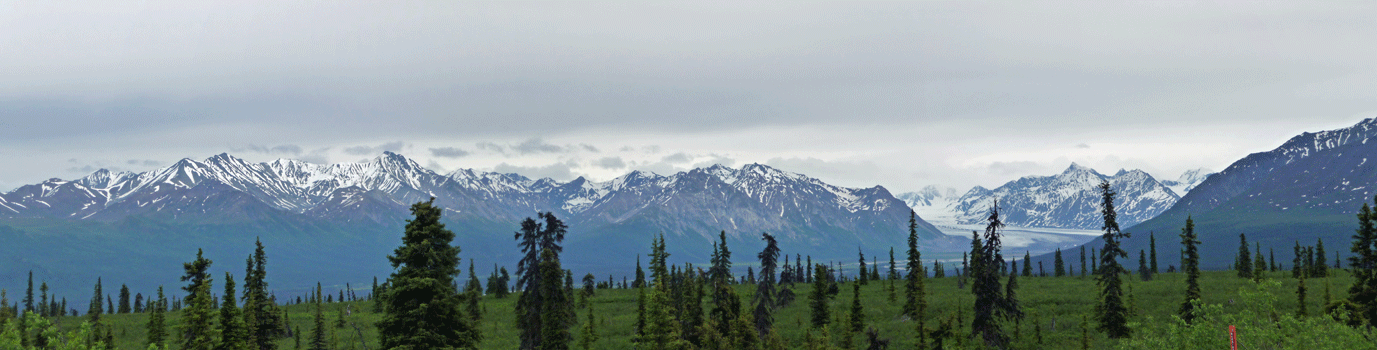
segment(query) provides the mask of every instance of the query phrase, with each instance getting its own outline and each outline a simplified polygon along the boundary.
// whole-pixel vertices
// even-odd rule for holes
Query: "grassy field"
[[[1018,298],[1027,317],[1020,323],[1005,325],[1017,349],[1078,349],[1082,347],[1082,318],[1092,315],[1098,290],[1093,279],[1086,277],[1020,277]],[[1268,273],[1270,302],[1259,302],[1256,296],[1246,297],[1246,291],[1257,291],[1257,283],[1236,277],[1233,271],[1207,271],[1201,276],[1205,304],[1218,304],[1223,314],[1272,315],[1294,313],[1298,305],[1295,292],[1297,284],[1288,271]],[[1182,301],[1185,285],[1183,273],[1165,273],[1146,283],[1133,277],[1131,284],[1133,307],[1138,313],[1133,319],[1136,339],[1167,336],[1171,319]],[[636,319],[636,290],[598,290],[591,303],[601,337],[594,349],[632,349],[632,327]],[[372,312],[371,301],[324,304],[330,339],[336,349],[378,349],[377,336],[373,325],[381,316]],[[861,292],[867,323],[878,329],[881,337],[891,340],[891,349],[912,349],[915,341],[915,323],[899,316],[903,295],[901,284],[896,301],[889,301],[884,280],[861,287]],[[954,316],[962,320],[957,337],[947,344],[956,348],[979,348],[967,341],[973,298],[968,289],[957,289],[957,278],[928,279],[930,327],[934,326],[939,318]],[[503,299],[485,297],[482,302],[485,313],[481,323],[484,349],[515,349],[517,345],[513,316],[514,295]],[[775,314],[777,330],[791,348],[799,348],[809,323],[810,312],[806,298],[811,285],[799,284],[792,287],[799,300]],[[118,349],[144,349],[146,314],[106,315],[105,322],[113,327]],[[1334,277],[1308,280],[1308,308],[1312,316],[1320,313],[1325,284],[1329,284],[1332,299],[1344,298],[1351,279],[1343,270],[1334,270]],[[287,305],[291,324],[302,332],[304,343],[312,327],[314,304]],[[852,287],[845,283],[831,303],[834,325],[848,312],[852,297]],[[1108,339],[1094,330],[1093,320],[1088,333],[1091,348],[1129,347],[1124,341]],[[1264,348],[1247,343],[1258,332],[1270,332],[1274,330],[1240,325],[1239,336],[1244,348]],[[743,301],[751,301],[755,286],[738,285],[737,290]],[[66,317],[55,321],[66,329],[77,324],[85,317]],[[295,339],[286,338],[279,341],[280,349],[297,349]],[[168,315],[168,326],[177,327],[180,314],[175,312]],[[345,328],[336,327],[340,315],[346,308],[352,311],[345,318]],[[1220,340],[1226,339],[1226,330],[1221,326],[1217,331]],[[863,336],[858,336],[858,348],[865,348]],[[576,327],[570,331],[578,339],[580,330]],[[581,308],[580,326],[587,316]],[[840,345],[840,337],[834,334],[831,339]],[[1035,337],[1041,332],[1041,344]]]

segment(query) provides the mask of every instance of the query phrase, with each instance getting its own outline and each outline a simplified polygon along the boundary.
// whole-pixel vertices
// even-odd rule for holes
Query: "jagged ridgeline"
[[[1176,265],[1180,247],[1178,236],[1188,216],[1192,217],[1201,242],[1201,268],[1223,269],[1233,262],[1239,234],[1246,234],[1248,242],[1258,244],[1263,252],[1275,249],[1277,261],[1292,261],[1292,245],[1315,245],[1320,238],[1327,247],[1343,247],[1329,251],[1331,263],[1336,251],[1343,257],[1349,256],[1348,246],[1357,227],[1354,214],[1365,202],[1371,203],[1377,193],[1377,120],[1366,119],[1351,127],[1297,135],[1274,150],[1251,154],[1233,163],[1224,170],[1207,178],[1160,215],[1123,230],[1134,235],[1124,242],[1126,251],[1134,252],[1149,248],[1149,233],[1155,233],[1158,250],[1164,260]],[[1099,248],[1103,243],[1097,240],[1087,244]],[[1051,255],[1038,258],[1048,261]]]
[[[521,219],[550,211],[571,225],[565,259],[569,268],[619,277],[631,273],[636,256],[656,234],[664,233],[674,260],[707,263],[712,239],[724,229],[732,245],[748,251],[760,249],[759,233],[775,234],[786,254],[810,254],[820,260],[850,261],[857,246],[874,255],[906,244],[909,207],[882,187],[846,188],[755,163],[736,169],[716,165],[666,176],[638,171],[599,184],[580,178],[567,182],[469,170],[440,174],[390,151],[372,161],[324,165],[286,159],[256,164],[223,153],[201,161],[184,159],[166,168],[140,173],[100,171],[73,181],[54,179],[0,194],[0,255],[0,284],[13,286],[28,269],[62,288],[84,289],[98,276],[121,276],[132,285],[172,285],[189,253],[204,247],[207,256],[216,261],[239,261],[259,236],[272,253],[279,288],[309,288],[305,281],[363,282],[390,272],[385,257],[399,240],[409,204],[435,197],[435,204],[445,209],[442,222],[457,234],[462,257],[484,264],[512,265],[519,258],[512,235]],[[926,249],[962,247],[920,219],[919,234]]]

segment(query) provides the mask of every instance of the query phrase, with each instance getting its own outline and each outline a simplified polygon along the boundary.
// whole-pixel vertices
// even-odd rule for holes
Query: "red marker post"
[[[1237,350],[1238,348],[1236,329],[1234,325],[1230,325],[1228,328],[1231,350]]]

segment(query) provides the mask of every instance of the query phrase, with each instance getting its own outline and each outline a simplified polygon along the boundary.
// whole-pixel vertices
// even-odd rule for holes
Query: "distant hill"
[[[512,268],[518,257],[512,235],[521,220],[542,211],[553,212],[572,228],[566,242],[565,266],[619,277],[631,273],[636,255],[646,253],[653,235],[664,233],[673,261],[706,262],[716,233],[725,230],[737,262],[749,262],[760,247],[759,234],[766,231],[779,237],[785,254],[811,254],[816,259],[853,260],[858,246],[871,255],[906,245],[909,207],[881,187],[845,188],[757,163],[735,169],[716,165],[668,175],[636,171],[600,184],[580,178],[567,182],[469,170],[440,174],[390,151],[368,162],[322,165],[293,160],[253,163],[223,153],[201,161],[184,159],[166,168],[137,174],[102,171],[71,181],[52,179],[0,195],[0,240],[7,242],[0,251],[13,261],[0,265],[0,285],[18,285],[28,269],[57,287],[87,290],[97,276],[107,276],[107,282],[174,285],[182,267],[202,247],[220,269],[240,274],[238,259],[248,254],[256,236],[266,243],[276,288],[305,288],[316,280],[362,284],[391,271],[385,257],[398,245],[410,204],[432,198],[445,210],[444,223],[456,233],[463,259],[476,259],[480,270],[489,271],[494,263]],[[919,219],[923,249],[959,249],[961,243]]]
[[[1235,162],[1219,173],[1209,176],[1169,209],[1154,218],[1124,229],[1133,235],[1124,245],[1133,254],[1148,247],[1148,233],[1156,233],[1161,268],[1179,264],[1179,235],[1187,217],[1193,217],[1202,245],[1202,267],[1225,268],[1232,262],[1237,251],[1240,233],[1246,234],[1250,243],[1260,243],[1265,254],[1274,249],[1277,262],[1290,266],[1293,245],[1298,241],[1303,245],[1314,245],[1317,239],[1324,239],[1328,261],[1332,264],[1335,252],[1346,258],[1352,235],[1357,226],[1355,214],[1364,203],[1372,203],[1377,187],[1377,121],[1366,119],[1351,127],[1298,135],[1273,150],[1249,155]],[[1104,243],[1097,240],[1087,244],[1097,248]]]

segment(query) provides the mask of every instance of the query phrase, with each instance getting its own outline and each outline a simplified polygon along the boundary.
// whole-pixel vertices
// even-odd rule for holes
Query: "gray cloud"
[[[673,163],[686,163],[692,160],[693,157],[683,152],[679,152],[662,158],[662,162]]]
[[[331,148],[329,147],[320,148],[314,149],[307,154],[298,156],[297,159],[305,162],[317,164],[329,164],[330,162],[328,157],[328,153]]]
[[[449,171],[439,163],[433,160],[430,160],[425,167],[433,171],[440,173],[448,173]]]
[[[516,173],[531,178],[539,179],[548,177],[558,181],[567,181],[576,178],[572,171],[575,166],[567,163],[557,163],[544,166],[517,166],[504,163],[500,163],[494,167],[494,172],[505,173]]]
[[[579,146],[584,150],[588,152],[597,153],[601,152],[598,148],[592,145],[588,144],[580,144]]]
[[[348,154],[353,155],[376,155],[385,151],[394,152],[399,152],[407,145],[401,141],[392,142],[386,143],[376,146],[357,146],[344,148],[343,151]]]
[[[560,146],[548,143],[538,138],[531,138],[519,144],[510,146],[510,149],[522,155],[540,153],[557,153],[565,151],[565,148]]]
[[[130,159],[125,162],[126,164],[134,166],[152,167],[161,165],[162,162],[155,160],[142,160]]]
[[[693,164],[693,168],[699,168],[708,167],[714,165],[721,165],[731,167],[735,165],[736,161],[733,159],[722,155],[716,154],[710,154],[708,160],[703,161]]]
[[[298,155],[303,152],[303,148],[301,146],[293,144],[285,144],[274,146],[268,146],[253,144],[240,148],[232,148],[232,150],[237,152],[244,151],[268,154],[285,154]]]
[[[99,169],[91,165],[86,165],[79,167],[73,167],[66,169],[69,172],[77,173],[81,173],[85,174],[94,172]]]
[[[592,165],[605,169],[621,169],[627,166],[626,162],[620,157],[605,157],[594,161]]]
[[[506,149],[502,146],[492,142],[479,142],[474,145],[478,149],[502,154],[506,154]]]
[[[630,146],[624,146],[620,148],[619,147],[619,151],[624,152],[631,152],[635,150],[636,149]]]
[[[1029,161],[1013,161],[1011,162],[993,162],[986,167],[989,172],[996,175],[1013,176],[1023,176],[1036,174],[1045,168],[1037,162]]]
[[[439,148],[430,148],[429,150],[433,156],[439,157],[450,158],[458,158],[466,156],[470,154],[470,152],[458,148],[452,147],[443,147]]]
[[[1082,143],[1078,144],[1074,147],[1081,149],[1087,149],[1091,148],[1091,146],[1085,143]]]
[[[767,160],[764,164],[786,171],[793,172],[820,179],[825,182],[843,186],[862,187],[868,187],[878,185],[873,179],[882,169],[876,162],[865,160],[835,160],[831,161],[810,157],[778,157]]]
[[[1179,125],[1167,133],[1272,128],[1238,145],[1240,157],[1298,133],[1344,126],[1377,112],[1377,68],[1368,61],[1377,55],[1377,26],[1370,25],[1377,2],[1256,3],[1243,12],[1229,6],[1180,6],[1153,2],[1053,3],[905,2],[865,3],[807,3],[784,7],[745,2],[660,4],[579,2],[542,4],[447,2],[415,8],[391,3],[209,4],[130,12],[126,5],[111,3],[34,2],[0,12],[6,51],[27,53],[0,57],[5,84],[0,85],[0,148],[39,155],[24,158],[9,183],[29,183],[72,165],[44,163],[100,148],[104,160],[115,165],[135,154],[148,158],[147,144],[163,144],[156,157],[220,153],[227,144],[271,145],[290,139],[301,150],[267,150],[324,163],[326,156],[294,153],[328,144],[361,144],[378,140],[515,140],[537,134],[564,141],[568,135],[598,133],[600,145],[639,145],[622,151],[660,154],[658,147],[639,149],[644,135],[701,135],[709,145],[689,152],[744,150],[746,141],[712,139],[725,133],[774,128],[882,127],[914,130],[913,149],[978,148],[981,137],[945,143],[932,126],[960,125],[964,131],[1002,125],[1037,143],[1065,145],[1061,135]],[[819,148],[844,148],[849,140],[818,138]],[[470,151],[522,154],[499,144]],[[343,152],[357,156],[382,151],[358,145]],[[758,148],[752,151],[797,154],[797,150]],[[966,182],[971,177],[960,173],[940,176]],[[1216,164],[1237,158],[1230,154],[1210,158]],[[1088,138],[1098,152],[1110,143]],[[68,145],[38,151],[27,145]]]

